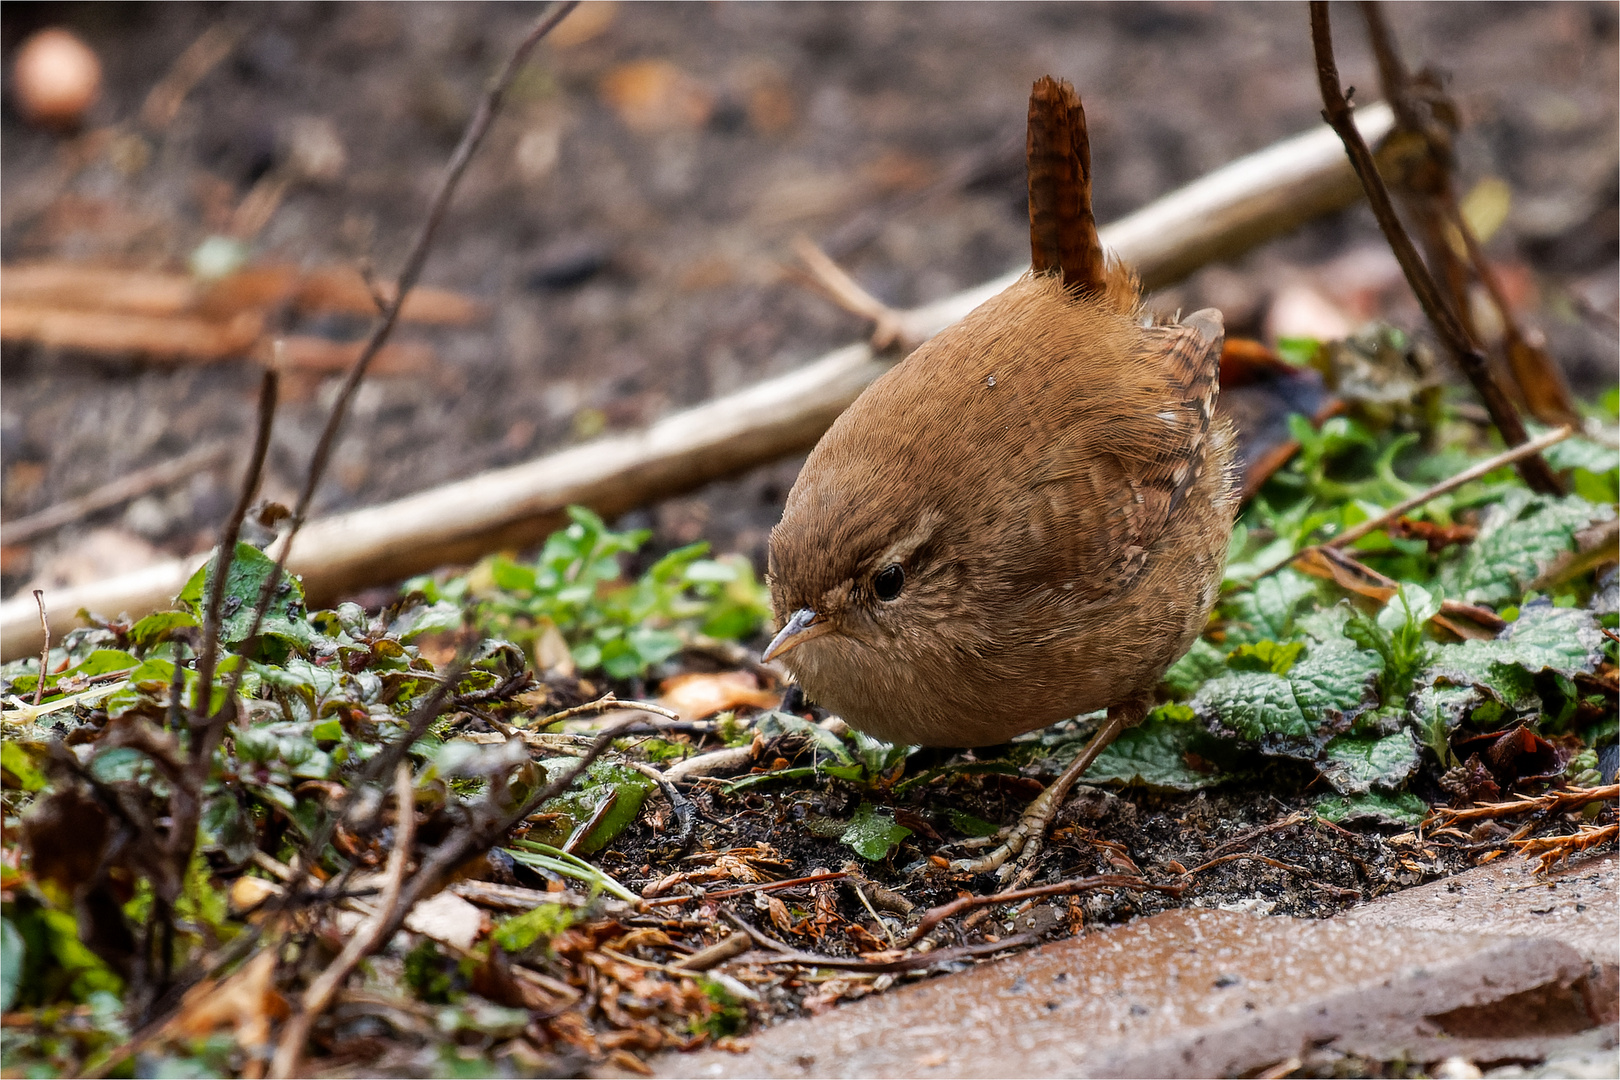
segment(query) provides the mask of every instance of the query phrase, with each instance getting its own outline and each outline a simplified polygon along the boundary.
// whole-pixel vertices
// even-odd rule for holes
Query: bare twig
[[[38,512],[5,523],[3,529],[6,544],[23,543],[100,511],[108,509],[190,476],[211,466],[229,453],[229,444],[217,442],[192,449],[178,457],[126,474],[85,494],[58,503]]]
[[[140,113],[141,124],[157,133],[167,127],[192,89],[229,54],[243,34],[243,26],[214,22],[176,60],[165,75],[148,93]]]
[[[1570,437],[1574,432],[1571,427],[1565,426],[1548,432],[1477,464],[1392,507],[1375,517],[1350,528],[1327,542],[1325,546],[1341,548],[1347,545],[1431,500],[1506,465],[1518,462]]]
[[[693,972],[707,971],[745,952],[753,942],[747,933],[733,932],[711,945],[671,963],[669,967],[680,971]]]
[[[807,236],[800,234],[793,239],[793,249],[808,269],[810,282],[825,292],[836,304],[852,314],[871,320],[874,324],[869,340],[874,351],[881,353],[897,346],[901,352],[908,352],[921,342],[907,338],[907,330],[900,312],[872,296]]]
[[[36,709],[40,706],[49,666],[50,636],[49,622],[44,599],[44,589],[35,589],[32,593],[37,605],[43,634],[43,642],[39,662],[39,672],[32,704]]]
[[[1098,875],[1029,888],[1010,890],[986,896],[966,896],[929,910],[902,942],[903,947],[915,943],[935,928],[942,921],[963,911],[988,905],[1007,903],[1046,896],[1067,895],[1100,888],[1142,889],[1158,891],[1178,896],[1187,887],[1182,884],[1161,884],[1150,882],[1140,877],[1123,875]]]
[[[610,788],[605,795],[596,805],[587,819],[577,825],[560,847],[565,854],[573,854],[581,842],[591,834],[617,803],[618,793],[617,788]]]
[[[1337,132],[1366,193],[1370,207],[1431,325],[1479,394],[1497,429],[1508,444],[1515,446],[1525,443],[1529,437],[1515,406],[1492,377],[1485,356],[1443,296],[1396,213],[1373,156],[1352,119],[1352,108],[1344,93],[1334,58],[1327,0],[1311,0],[1310,24],[1325,121]],[[1545,461],[1534,454],[1515,463],[1529,487],[1543,494],[1561,494],[1564,488]]]
[[[1310,871],[1298,866],[1251,852],[1237,852],[1217,857],[1185,872],[1185,876],[1193,876],[1220,865],[1235,861],[1251,860],[1261,862],[1306,878],[1310,878]]]
[[[350,404],[371,363],[392,332],[404,304],[423,269],[434,238],[459,181],[488,130],[509,87],[537,44],[578,5],[578,0],[564,0],[550,4],[486,90],[444,172],[422,226],[400,273],[392,302],[378,320],[345,379],[318,440],[287,529],[281,540],[275,573],[270,576],[260,594],[245,647],[250,650],[285,565],[342,430]]]
[[[379,319],[344,382],[315,449],[287,531],[281,539],[275,570],[267,579],[259,595],[243,650],[251,652],[272,595],[279,583],[296,536],[305,521],[307,512],[342,428],[350,402],[370,364],[390,335],[402,308],[423,267],[433,239],[460,178],[489,127],[505,93],[535,45],[577,5],[578,0],[551,4],[513,53],[504,68],[487,89],[447,167],[423,225],[400,273],[393,301]],[[233,697],[247,668],[245,664],[236,671],[231,688]]]
[[[408,763],[401,761],[396,769],[394,787],[398,821],[393,848],[385,872],[385,885],[374,914],[359,927],[339,955],[306,989],[299,1012],[290,1019],[283,1030],[270,1070],[271,1077],[291,1077],[298,1074],[300,1061],[313,1021],[326,1010],[337,990],[362,960],[388,940],[380,933],[393,919],[399,906],[403,882],[410,858],[415,829],[414,791],[412,771]]]
[[[241,528],[259,488],[270,442],[278,396],[279,373],[273,368],[264,371],[261,381],[256,436],[235,506],[221,530],[214,568],[207,593],[203,625],[203,642],[197,660],[198,696],[194,707],[198,721],[206,717],[209,723],[216,724],[210,705],[221,627],[223,597]],[[194,751],[192,770],[200,784],[212,766],[211,753],[218,740],[209,740],[205,734]],[[232,703],[228,698],[223,710],[229,712]],[[279,581],[279,574],[272,579]]]
[[[1570,856],[1620,836],[1620,823],[1609,824],[1582,826],[1576,833],[1562,836],[1532,838],[1510,841],[1525,858],[1539,857],[1537,874],[1547,875],[1559,862],[1567,862]]]
[[[1533,812],[1571,810],[1595,801],[1612,802],[1620,798],[1620,783],[1601,787],[1550,792],[1543,795],[1502,802],[1483,804],[1461,809],[1435,808],[1435,819],[1446,825],[1464,822],[1515,816]]]
[[[571,767],[533,793],[516,809],[504,813],[491,810],[458,827],[423,861],[405,889],[402,899],[382,931],[382,939],[387,940],[402,924],[406,913],[420,900],[438,891],[449,874],[468,859],[488,849],[516,823],[526,817],[542,804],[565,791],[612,743],[622,733],[618,728],[604,730]]]
[[[626,765],[653,780],[658,786],[665,799],[669,802],[677,833],[670,841],[659,844],[659,853],[666,858],[672,858],[684,853],[692,842],[695,824],[695,816],[692,804],[660,770],[645,762],[625,761]]]
[[[1449,124],[1455,124],[1455,107],[1432,78],[1413,78],[1402,61],[1381,3],[1362,0],[1362,8],[1386,97],[1394,109],[1400,129],[1417,137],[1423,156],[1402,168],[1400,186],[1408,197],[1407,205],[1419,220],[1430,265],[1439,267],[1455,312],[1473,339],[1484,347],[1470,313],[1468,290],[1470,276],[1483,285],[1502,321],[1507,369],[1530,413],[1543,423],[1580,425],[1564,376],[1550,356],[1521,329],[1495,272],[1460,207],[1454,181],[1454,158]],[[1455,250],[1455,240],[1460,237],[1464,250]]]
[[[660,705],[643,701],[618,698],[610,692],[598,699],[551,714],[531,718],[516,726],[521,728],[541,725],[548,726],[554,723],[579,716],[619,710],[647,712],[673,720],[680,721],[679,714]]]
[[[694,895],[667,896],[644,901],[645,906],[666,906],[698,900],[707,901],[757,893],[769,892],[816,883],[843,879],[849,876],[846,872],[837,871],[772,882],[758,883]]]
[[[1436,498],[1505,466],[1520,461],[1570,437],[1574,432],[1572,428],[1564,426],[1545,433],[1531,440],[1478,463],[1389,508],[1376,516],[1349,528],[1322,544],[1301,549],[1256,575],[1257,580],[1271,575],[1318,547],[1342,548]]]
[[[1448,192],[1445,209],[1450,222],[1462,239],[1476,277],[1484,287],[1502,322],[1504,347],[1509,368],[1531,413],[1544,423],[1581,425],[1581,418],[1574,405],[1567,382],[1561,370],[1544,349],[1523,330],[1508,301],[1498,276],[1487,258],[1473,229],[1463,215],[1457,202]]]

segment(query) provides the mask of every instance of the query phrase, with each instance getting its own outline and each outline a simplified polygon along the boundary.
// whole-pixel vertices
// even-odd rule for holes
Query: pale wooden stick
[[[612,436],[383,504],[308,523],[287,568],[302,576],[311,604],[329,603],[347,592],[537,541],[566,522],[565,507],[578,502],[609,517],[811,447],[831,423],[888,366],[864,343],[836,350],[797,370],[666,418],[641,431]],[[1358,197],[1359,189],[1336,134],[1325,126],[1243,158],[1101,230],[1102,240],[1151,287],[1165,285],[1212,259],[1233,256],[1316,215],[1342,207]],[[53,593],[52,609],[64,633],[80,608],[111,614],[142,615],[169,604],[202,560],[198,557],[164,563],[106,581]],[[904,315],[908,337],[924,340],[1001,291],[1026,271],[1021,270]],[[31,607],[10,600],[0,605],[0,660],[32,654],[41,639]],[[1383,138],[1393,122],[1387,107],[1359,109],[1355,119],[1371,142]]]
[[[1350,528],[1327,542],[1325,546],[1341,548],[1386,525],[1400,516],[1437,497],[1506,465],[1511,464],[1569,438],[1575,431],[1566,424],[1477,464],[1430,488],[1399,503],[1375,517]]]
[[[1370,519],[1348,529],[1322,544],[1303,548],[1256,575],[1257,580],[1277,572],[1316,547],[1342,548],[1347,545],[1435,498],[1502,467],[1534,454],[1571,436],[1574,430],[1567,425],[1553,430],[1477,464],[1401,502]]]

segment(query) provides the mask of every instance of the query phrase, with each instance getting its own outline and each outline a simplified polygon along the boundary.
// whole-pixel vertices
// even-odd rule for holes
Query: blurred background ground
[[[1028,86],[1041,73],[1065,75],[1083,92],[1091,125],[1098,218],[1107,222],[1238,156],[1313,125],[1319,111],[1303,4],[584,4],[539,51],[457,194],[423,280],[486,300],[492,314],[471,327],[405,331],[434,350],[427,371],[372,379],[361,393],[317,511],[376,503],[656,417],[786,370],[859,336],[865,327],[783,273],[796,232],[814,237],[885,302],[908,307],[971,286],[1028,260],[1021,139]],[[321,181],[296,183],[250,245],[253,261],[325,266],[370,260],[391,279],[483,84],[536,14],[530,4],[92,4],[6,5],[0,16],[7,76],[19,41],[44,24],[68,25],[93,47],[104,66],[103,92],[77,137],[33,128],[19,118],[8,82],[0,129],[0,253],[6,262],[58,257],[153,269],[181,269],[208,236],[223,232],[253,189],[313,140],[332,164]],[[1507,217],[1488,249],[1584,398],[1616,383],[1620,94],[1616,4],[1392,4],[1388,12],[1408,61],[1443,68],[1467,126],[1458,151],[1463,184],[1497,177],[1512,191]],[[258,374],[247,361],[185,367],[7,343],[0,368],[4,518],[31,513],[215,438],[248,439]],[[1368,212],[1358,206],[1154,297],[1156,307],[1222,307],[1231,331],[1262,336],[1315,319],[1419,321]],[[4,553],[4,588],[105,576],[127,561],[206,549],[233,496],[235,470],[222,466]],[[765,538],[800,464],[792,459],[630,515],[658,532],[652,552],[702,537],[763,562]],[[209,26],[223,24],[241,36],[159,133],[141,129],[77,167],[94,132],[135,117],[148,93]],[[292,501],[337,378],[294,377],[275,432],[266,495]],[[1371,101],[1376,79],[1355,8],[1334,6],[1341,71]],[[328,316],[295,329],[352,339],[364,323]]]

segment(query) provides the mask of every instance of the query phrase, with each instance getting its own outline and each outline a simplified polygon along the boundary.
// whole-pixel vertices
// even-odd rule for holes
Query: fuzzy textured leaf
[[[1324,779],[1343,795],[1363,794],[1375,786],[1394,789],[1404,782],[1419,764],[1418,750],[1411,735],[1405,729],[1382,738],[1367,738],[1348,736],[1335,737],[1326,744],[1318,768]]]
[[[1573,495],[1558,499],[1531,495],[1515,489],[1489,510],[1478,535],[1459,560],[1443,568],[1440,580],[1446,595],[1474,604],[1498,604],[1515,600],[1556,557],[1574,548],[1574,533],[1592,523],[1613,518],[1615,509]]]
[[[1216,785],[1234,778],[1235,774],[1216,765],[1213,756],[1225,757],[1223,744],[1197,722],[1154,715],[1138,726],[1125,731],[1101,753],[1086,774],[1086,782],[1115,783],[1166,791],[1189,792]]]
[[[1266,754],[1314,759],[1322,743],[1346,726],[1362,710],[1377,703],[1372,690],[1383,665],[1378,655],[1341,638],[1317,645],[1284,676],[1268,672],[1239,672],[1210,681],[1194,700],[1195,709],[1217,734],[1227,730],[1257,745]]]

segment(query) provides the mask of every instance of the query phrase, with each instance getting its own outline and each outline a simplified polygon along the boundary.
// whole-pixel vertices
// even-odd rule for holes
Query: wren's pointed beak
[[[776,635],[762,654],[762,662],[768,662],[808,641],[831,631],[834,627],[833,622],[808,607],[796,611]]]

